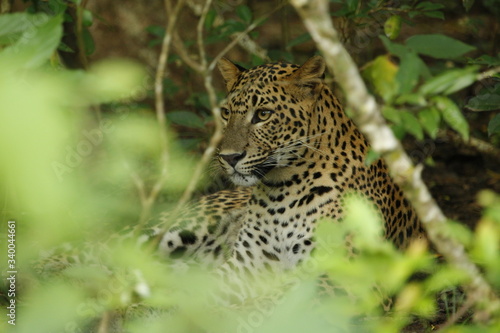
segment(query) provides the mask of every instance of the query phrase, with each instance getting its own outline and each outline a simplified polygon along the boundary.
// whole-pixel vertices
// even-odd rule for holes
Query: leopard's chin
[[[252,186],[258,183],[270,170],[275,167],[258,167],[253,170],[250,174],[243,174],[236,171],[229,176],[229,178],[234,185],[239,186]]]
[[[229,178],[232,183],[237,186],[252,186],[258,183],[260,179],[261,178],[254,175],[245,175],[235,172]]]

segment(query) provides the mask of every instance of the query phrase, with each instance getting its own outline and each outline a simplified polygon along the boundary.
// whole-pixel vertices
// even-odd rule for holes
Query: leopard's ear
[[[308,60],[287,78],[287,80],[291,81],[298,89],[296,93],[299,94],[303,94],[303,96],[314,96],[321,91],[321,83],[324,76],[325,68],[325,63],[324,59],[320,56],[314,56]]]
[[[241,72],[245,70],[245,69],[240,66],[235,64],[226,58],[221,58],[218,62],[218,67],[221,74],[224,80],[226,87],[227,91],[231,90],[238,77]]]
[[[307,81],[317,79],[322,79],[326,68],[324,59],[320,56],[314,56],[309,59],[290,76],[291,79],[303,81]]]

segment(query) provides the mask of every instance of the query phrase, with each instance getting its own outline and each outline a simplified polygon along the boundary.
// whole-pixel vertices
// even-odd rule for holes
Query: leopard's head
[[[322,86],[322,78],[325,68],[324,60],[319,56],[314,56],[301,66],[285,63],[276,63],[263,65],[247,70],[225,59],[220,60],[219,67],[229,93],[221,108],[221,116],[224,123],[224,134],[218,153],[218,159],[223,170],[235,185],[250,186],[255,184],[273,169],[290,167],[299,160],[309,133],[310,118],[314,117],[313,113],[315,104]]]

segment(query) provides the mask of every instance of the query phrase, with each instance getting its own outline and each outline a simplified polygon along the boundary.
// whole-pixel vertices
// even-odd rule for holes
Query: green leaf
[[[92,26],[93,22],[93,16],[92,12],[84,8],[82,17],[83,21],[83,25],[84,27],[88,27]]]
[[[20,33],[29,29],[42,25],[48,21],[50,17],[48,15],[40,13],[35,14],[19,13],[13,13],[11,14],[4,14],[0,15],[0,37],[4,37],[16,33]]]
[[[163,80],[163,84],[164,92],[165,92],[167,96],[171,97],[176,93],[178,92],[180,88],[171,78],[168,77]]]
[[[265,64],[266,62],[265,60],[254,54],[252,54],[251,57],[251,66],[253,67]]]
[[[95,45],[93,37],[90,32],[86,29],[84,29],[82,34],[83,36],[83,40],[85,49],[85,53],[86,55],[90,55],[94,53],[95,49]]]
[[[466,53],[476,49],[476,48],[457,40],[441,34],[429,34],[427,35],[417,35],[407,38],[406,45],[418,53],[440,59],[447,59],[460,57]]]
[[[429,1],[425,1],[420,3],[416,6],[416,9],[420,10],[422,15],[429,17],[435,18],[444,19],[444,14],[438,9],[441,9],[445,7],[443,4],[435,3]]]
[[[54,283],[38,287],[30,293],[30,305],[25,308],[23,315],[26,320],[19,323],[19,332],[61,332],[65,330],[67,323],[72,323],[76,326],[82,316],[75,309],[89,301],[85,297],[83,288],[59,280]],[[43,329],[39,324],[42,323]]]
[[[68,45],[61,41],[58,47],[58,50],[61,51],[70,53],[74,53],[75,51],[68,46]]]
[[[395,104],[401,105],[403,104],[407,104],[419,106],[425,106],[427,103],[425,99],[421,94],[417,94],[413,93],[414,94],[403,94],[399,96],[398,97],[395,101]]]
[[[240,32],[245,30],[247,26],[246,24],[240,21],[231,20],[227,20],[222,27],[223,29],[222,33],[220,36],[220,38],[226,37],[231,35],[237,32]]]
[[[452,286],[456,286],[467,281],[468,280],[467,275],[464,271],[453,267],[444,267],[437,271],[424,282],[429,291],[436,292],[441,291],[444,289],[448,289]]]
[[[205,29],[210,30],[208,29],[212,28],[214,22],[217,15],[217,12],[213,9],[212,9],[208,11],[205,19],[204,24]]]
[[[469,109],[473,111],[488,111],[500,109],[500,82],[492,88],[490,87],[481,92],[478,96],[471,98],[466,106]]]
[[[406,133],[406,131],[403,125],[401,124],[395,124],[391,126],[390,125],[391,129],[398,140],[402,140],[404,137]]]
[[[92,97],[98,97],[97,102],[109,102],[115,100],[119,100],[134,97],[133,93],[144,89],[141,85],[145,77],[144,69],[141,66],[134,62],[122,59],[116,59],[112,60],[105,60],[92,64],[88,71],[89,75],[84,77],[84,82],[85,86],[81,88],[83,91],[91,93]]]
[[[397,92],[398,88],[398,84],[395,78],[397,71],[397,66],[390,60],[388,56],[384,55],[376,58],[375,60],[368,64],[363,72],[363,76],[365,76],[373,85],[377,94],[379,94],[385,101],[389,101],[394,97]]]
[[[173,123],[179,125],[191,128],[204,128],[205,125],[202,119],[193,112],[185,111],[174,111],[166,113],[167,119]]]
[[[417,118],[411,113],[406,111],[402,111],[401,114],[402,123],[404,127],[405,130],[413,135],[419,140],[423,140],[424,136],[423,130],[421,125]]]
[[[293,39],[288,43],[287,48],[290,48],[303,43],[311,40],[311,37],[309,33],[305,33]]]
[[[384,24],[384,32],[387,37],[392,40],[398,37],[401,29],[401,23],[402,21],[401,16],[397,15],[392,15],[389,19],[388,18]]]
[[[398,109],[385,105],[382,109],[382,113],[384,117],[388,120],[389,120],[395,124],[400,124],[401,122],[401,117],[400,112]]]
[[[500,134],[500,114],[496,114],[490,121],[488,125],[488,136],[496,135]]]
[[[430,17],[432,18],[436,18],[444,20],[445,19],[444,14],[440,11],[431,11],[427,12],[424,12],[424,16]]]
[[[424,61],[419,57],[417,62],[418,62],[420,67],[419,71],[421,76],[426,80],[432,78],[432,75],[428,67]]]
[[[412,19],[417,16],[421,14],[421,12],[419,11],[409,11],[408,14],[411,19]]]
[[[236,8],[236,12],[238,16],[242,21],[246,23],[250,23],[252,20],[252,13],[249,7],[245,5],[241,5]]]
[[[474,64],[482,65],[495,66],[499,66],[500,64],[500,55],[496,57],[494,57],[487,55],[481,55],[481,56],[475,59],[469,59],[469,63]]]
[[[424,130],[428,133],[431,138],[435,139],[437,135],[441,119],[439,111],[435,107],[430,107],[423,110],[418,113],[418,118]]]
[[[466,142],[469,138],[469,126],[467,121],[464,117],[457,105],[450,99],[444,96],[434,96],[431,100],[440,112],[444,120],[448,125],[459,133]]]
[[[429,80],[420,87],[420,93],[426,95],[438,94],[442,93],[446,95],[453,93],[466,87],[470,85],[475,82],[477,76],[476,72],[478,68],[477,66],[471,66],[461,69],[455,69],[449,70]]]
[[[371,149],[369,149],[366,155],[365,160],[365,165],[368,166],[372,164],[374,162],[378,160],[381,156],[380,154]]]
[[[15,43],[4,49],[0,54],[0,62],[5,61],[5,59],[14,59],[22,68],[35,68],[46,62],[57,48],[62,36],[62,16],[55,16],[33,31],[33,29],[29,29],[23,32],[21,38]]]
[[[490,219],[482,219],[476,228],[476,231],[474,235],[473,247],[471,250],[471,254],[475,260],[479,262],[486,263],[496,263],[499,256],[499,250],[500,236],[498,232],[498,226]]]
[[[151,25],[146,28],[146,30],[147,32],[157,37],[163,37],[165,33],[165,28],[161,26],[153,25]]]
[[[378,37],[382,40],[382,41],[387,50],[392,54],[401,58],[409,51],[407,47],[400,44],[394,43],[389,40],[390,39],[385,36],[382,35]]]
[[[420,73],[421,63],[420,65],[421,60],[415,52],[409,51],[401,57],[400,66],[395,79],[399,82],[399,94],[405,94],[411,92],[413,88],[417,84]]]
[[[424,1],[422,2],[421,2],[414,8],[419,9],[425,11],[435,10],[440,9],[445,7],[443,4],[435,3],[428,1]]]

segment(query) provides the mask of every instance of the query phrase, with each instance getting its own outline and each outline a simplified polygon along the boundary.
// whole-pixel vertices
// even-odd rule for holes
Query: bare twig
[[[142,209],[141,215],[138,223],[135,228],[136,232],[140,231],[150,217],[152,207],[165,183],[168,177],[169,151],[168,146],[167,129],[164,104],[163,87],[163,82],[165,75],[167,61],[169,54],[173,34],[181,8],[182,8],[185,0],[179,0],[173,10],[170,0],[165,0],[165,5],[167,13],[168,21],[164,39],[163,37],[161,52],[159,57],[154,86],[155,92],[155,108],[161,144],[161,158],[160,162],[161,168],[160,173],[149,194],[145,195],[146,191],[143,182],[136,173],[132,173],[132,177],[141,197]]]
[[[220,59],[231,50],[234,46],[240,42],[240,40],[244,38],[249,32],[253,30],[264,20],[268,17],[268,16],[272,14],[270,13],[251,24],[242,32],[227,45],[226,46],[212,61],[208,67],[208,68],[211,72],[215,67]]]
[[[483,80],[487,78],[489,78],[496,74],[500,73],[500,66],[498,66],[493,68],[478,74],[477,79],[478,81]]]
[[[98,326],[97,333],[106,333],[108,332],[110,315],[109,311],[105,311],[103,314]]]
[[[210,161],[215,152],[218,145],[222,137],[222,126],[219,115],[220,112],[217,103],[217,98],[212,81],[212,70],[208,67],[204,43],[204,23],[210,7],[212,3],[212,0],[207,0],[201,14],[197,27],[197,38],[198,50],[202,69],[201,73],[204,78],[204,85],[209,97],[210,107],[211,108],[215,123],[215,131],[211,138],[210,142],[201,159],[198,163],[194,171],[193,176],[190,181],[178,203],[178,207],[184,206],[191,198],[206,166]]]
[[[177,54],[182,60],[185,63],[192,69],[197,72],[197,73],[202,74],[204,71],[203,67],[189,54],[182,41],[177,31],[174,33],[173,44],[173,45]]]
[[[212,2],[212,0],[207,0],[203,9],[197,28],[197,42],[200,59],[201,64],[195,63],[185,48],[179,36],[176,34],[174,45],[180,56],[192,69],[204,76],[204,83],[209,97],[210,105],[216,124],[216,129],[205,152],[196,167],[190,181],[178,202],[174,210],[171,212],[169,220],[172,221],[186,205],[192,196],[201,177],[203,171],[213,155],[222,135],[222,127],[218,115],[220,112],[217,103],[216,95],[212,83],[211,71],[207,65],[206,56],[203,41],[203,25]],[[151,247],[154,249],[160,241],[164,232],[169,228],[169,222],[163,226],[163,229],[151,243]]]
[[[204,24],[210,7],[212,3],[212,0],[206,0],[205,6],[203,8],[197,27],[197,38],[198,50],[202,68],[205,70],[207,69],[207,65],[206,54],[204,44]]]
[[[197,26],[197,36],[198,54],[200,58],[200,63],[196,63],[183,44],[180,36],[175,35],[173,44],[176,49],[177,53],[186,64],[204,77],[204,85],[208,95],[211,108],[215,123],[215,131],[211,138],[208,146],[205,150],[201,159],[197,164],[189,183],[178,202],[175,208],[169,215],[169,222],[173,221],[179,214],[191,198],[202,175],[207,165],[215,154],[218,145],[222,138],[222,123],[220,117],[220,109],[218,106],[217,96],[212,81],[212,73],[221,58],[244,38],[248,33],[254,29],[264,20],[280,7],[275,8],[272,12],[250,24],[244,31],[240,33],[208,64],[204,47],[203,29],[205,19],[213,0],[207,0],[200,14],[200,20]],[[157,237],[150,243],[151,248],[155,248],[170,225],[170,223],[165,223],[163,230],[159,232]]]
[[[231,36],[232,39],[238,39],[238,45],[248,52],[254,54],[263,59],[269,60],[267,54],[267,50],[261,47],[245,33],[246,34],[236,33]],[[208,8],[207,3],[210,2],[210,6],[212,1],[210,0],[204,5],[206,6],[201,6],[193,1],[188,1],[188,5],[195,15],[200,16],[204,16],[203,11]],[[217,21],[222,23],[225,19],[217,12]],[[285,5],[288,1],[283,0],[281,4],[276,8],[280,8]]]
[[[146,204],[147,200],[147,196],[144,182],[136,172],[132,170],[132,168],[126,162],[126,167],[127,167],[130,173],[130,175],[138,191],[142,207]]]
[[[500,162],[500,150],[491,144],[487,142],[474,137],[470,137],[468,141],[464,141],[462,137],[458,134],[450,130],[439,130],[438,133],[438,137],[443,140],[450,141],[455,145],[458,146],[470,147],[484,155],[488,156]]]
[[[373,149],[384,157],[395,180],[402,188],[406,196],[413,204],[425,228],[430,239],[438,250],[447,260],[466,273],[470,277],[469,294],[475,305],[479,305],[488,299],[491,307],[487,311],[497,310],[500,304],[491,287],[465,253],[463,246],[443,234],[442,230],[445,226],[446,218],[430,194],[420,175],[421,167],[414,167],[402,146],[386,123],[374,98],[369,94],[356,66],[351,58],[339,40],[338,35],[332,23],[328,8],[328,0],[291,0],[291,4],[295,7],[323,55],[330,70],[332,70],[339,84],[346,93],[348,105],[352,112],[352,118],[370,142]]]

